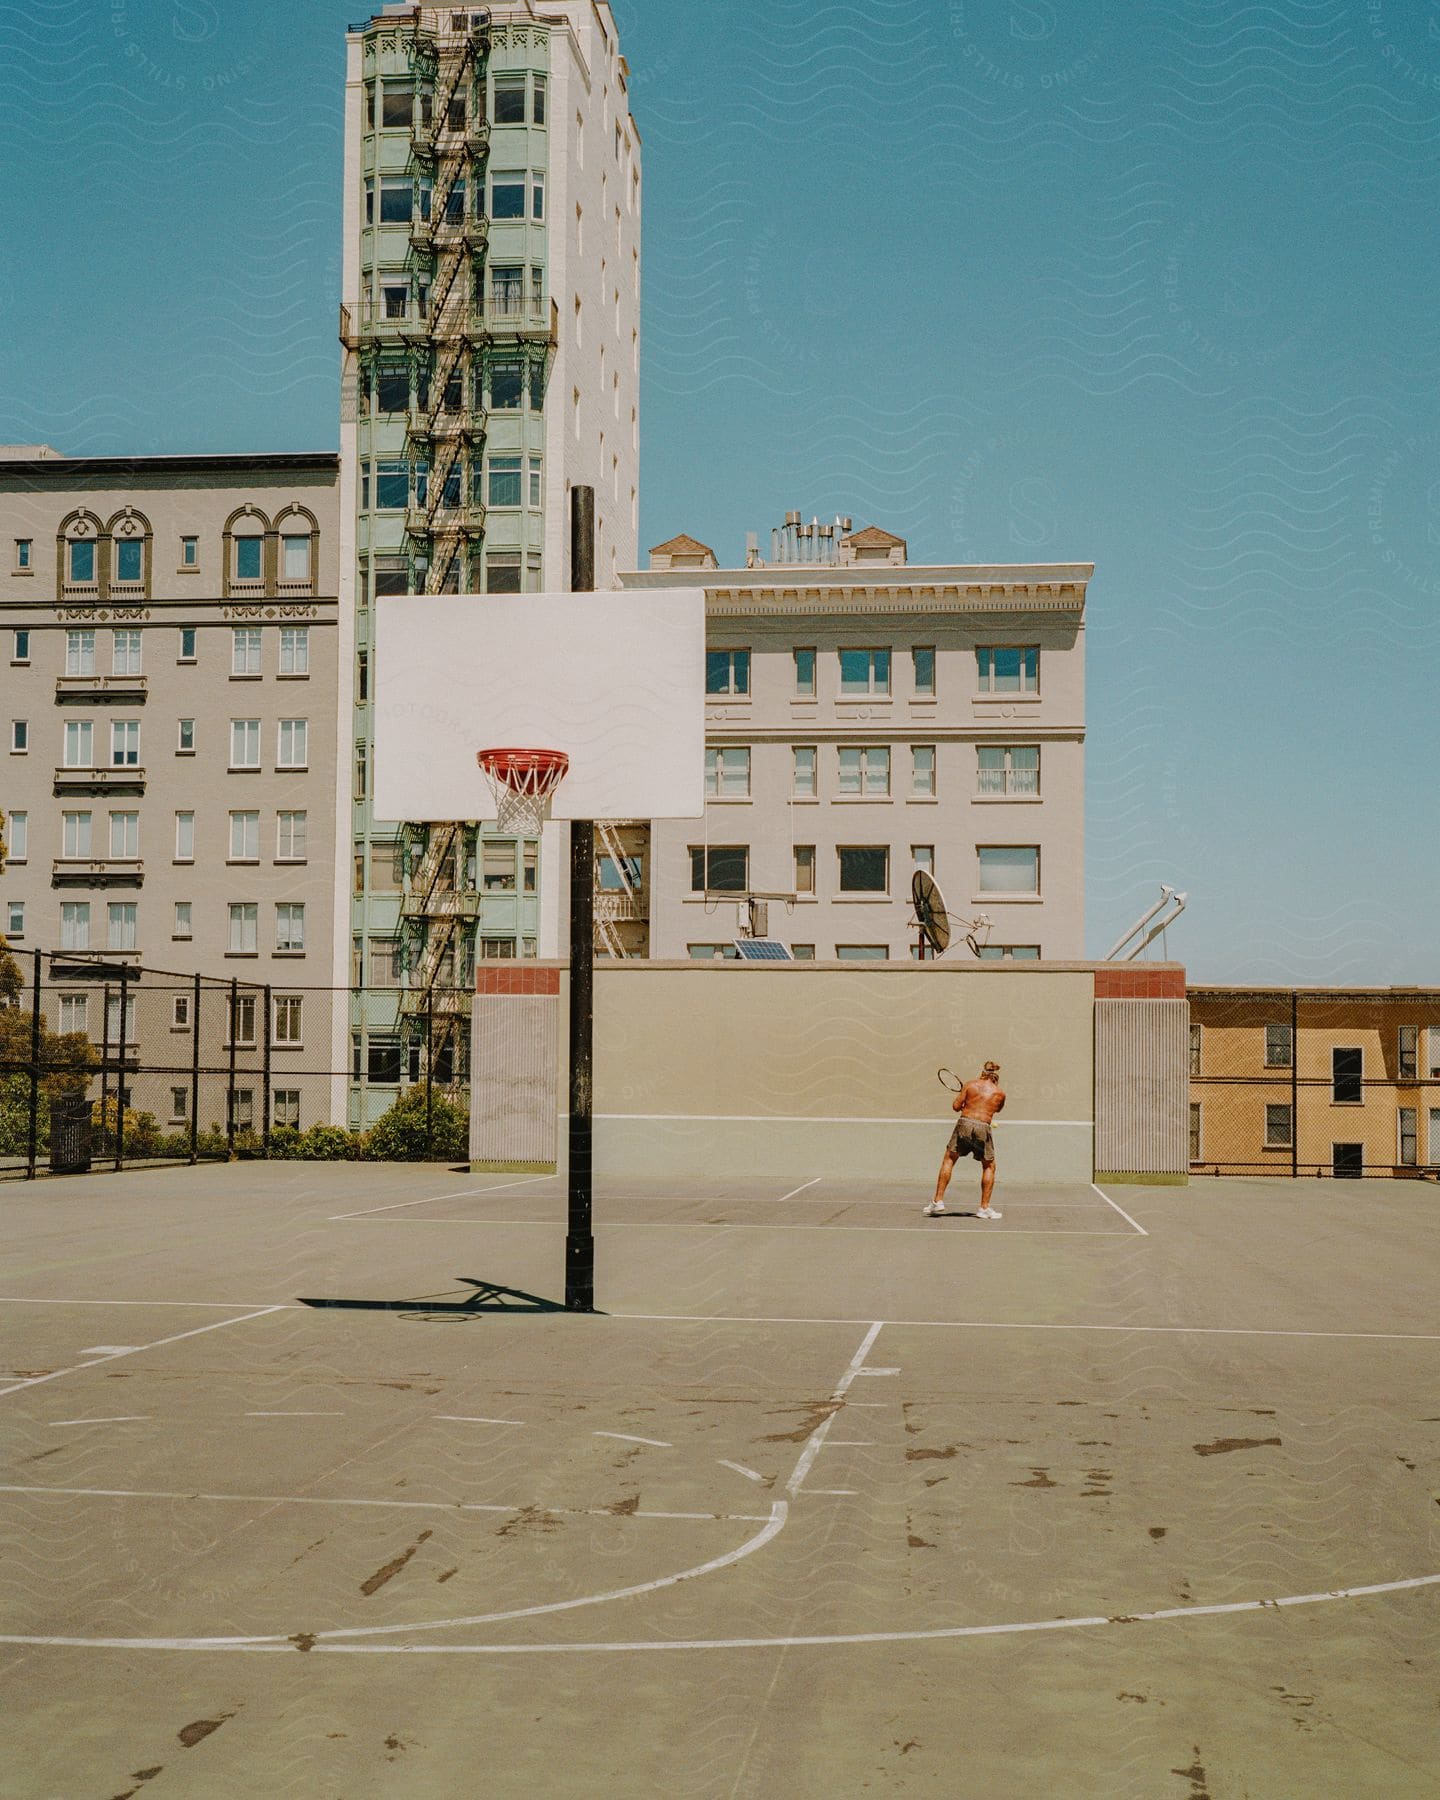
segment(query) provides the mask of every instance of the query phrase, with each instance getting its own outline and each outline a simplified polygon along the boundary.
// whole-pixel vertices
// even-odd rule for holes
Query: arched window
[[[315,516],[297,502],[277,513],[274,527],[279,540],[277,593],[281,596],[310,595],[316,593],[319,553],[319,527]]]
[[[69,594],[98,595],[100,572],[99,546],[101,535],[100,520],[82,508],[63,519],[57,533],[56,595],[58,600]]]
[[[222,542],[224,560],[222,595],[264,595],[268,590],[273,591],[273,568],[267,571],[266,539],[271,530],[269,519],[252,505],[248,504],[230,515],[226,522]]]
[[[130,506],[126,506],[110,520],[104,531],[102,542],[108,550],[108,559],[103,557],[102,576],[110,594],[119,599],[127,595],[142,598],[150,596],[152,532],[148,519]]]

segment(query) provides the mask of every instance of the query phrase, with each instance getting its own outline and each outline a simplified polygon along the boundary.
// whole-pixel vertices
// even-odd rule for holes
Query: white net
[[[481,750],[476,757],[491,789],[498,828],[502,833],[538,837],[550,811],[553,794],[568,769],[568,758],[563,753],[544,750],[504,750]]]

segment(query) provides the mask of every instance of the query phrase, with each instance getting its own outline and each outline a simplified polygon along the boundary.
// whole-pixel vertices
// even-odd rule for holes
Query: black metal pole
[[[593,1047],[594,914],[593,903],[594,821],[573,819],[570,826],[569,913],[570,925],[569,1044],[568,1205],[565,1276],[565,1307],[574,1312],[594,1312],[594,1294],[592,1073]],[[571,488],[571,590],[578,592],[594,591],[595,512],[594,489],[586,485]]]
[[[426,1002],[425,1094],[425,1155],[429,1159],[433,1148],[433,1073],[434,1051],[433,1024],[433,980],[427,989]]]
[[[108,1105],[110,1057],[110,1021],[109,1009],[110,987],[107,981],[103,988],[102,1055],[101,1070],[101,1128],[102,1136],[108,1129]]]
[[[127,1092],[126,1074],[127,1016],[127,966],[122,964],[120,969],[119,992],[119,1066],[117,1078],[117,1115],[116,1166],[117,1172],[123,1168],[124,1150],[123,1136],[125,1103]]]
[[[196,973],[193,980],[190,1103],[190,1164],[198,1162],[198,1114],[200,1083],[200,1015],[202,992],[201,975]]]
[[[38,1110],[40,1071],[41,1017],[42,952],[37,948],[33,954],[33,985],[31,1020],[30,1083],[28,1102],[27,1141],[27,1179],[35,1179],[37,1170],[38,1126]]]
[[[1298,1177],[1299,1155],[1298,1072],[1299,1045],[1298,1036],[1298,991],[1292,988],[1291,1003],[1291,1096],[1292,1118],[1292,1178]]]
[[[238,1020],[238,979],[232,976],[229,999],[229,1045],[226,1112],[227,1154],[229,1158],[234,1159],[235,1117],[235,1081],[237,1058]]]
[[[267,983],[264,987],[265,1025],[264,1029],[262,1087],[263,1105],[262,1138],[262,1155],[268,1158],[270,1152],[272,1081],[272,986]]]

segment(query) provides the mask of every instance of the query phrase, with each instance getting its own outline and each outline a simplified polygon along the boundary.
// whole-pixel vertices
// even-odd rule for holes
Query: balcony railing
[[[550,344],[558,340],[558,307],[551,297],[515,293],[505,290],[475,303],[450,297],[438,311],[429,308],[423,316],[413,300],[398,314],[386,300],[365,299],[341,306],[340,337],[351,350],[370,340],[412,341],[421,338],[445,339],[462,333],[469,338],[540,339]]]
[[[56,858],[52,865],[52,886],[115,887],[138,887],[144,884],[143,861],[139,858],[88,858]]]
[[[67,766],[54,769],[54,792],[57,796],[72,793],[94,793],[143,794],[146,783],[145,768],[138,766],[99,767],[84,768]]]
[[[594,896],[594,910],[596,919],[614,923],[627,922],[647,922],[649,915],[648,893],[642,890],[636,893],[609,891],[597,891]]]
[[[413,917],[421,916],[434,919],[473,918],[479,914],[482,896],[474,890],[436,889],[428,893],[413,887],[401,900],[401,915]]]
[[[107,703],[143,704],[147,697],[147,678],[143,675],[89,674],[60,676],[56,682],[56,704],[74,701]]]

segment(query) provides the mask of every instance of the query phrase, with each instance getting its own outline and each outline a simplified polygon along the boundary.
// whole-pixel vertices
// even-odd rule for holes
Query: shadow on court
[[[297,1297],[298,1303],[311,1308],[393,1313],[411,1320],[447,1323],[493,1314],[525,1315],[560,1313],[565,1310],[562,1303],[518,1289],[472,1278],[458,1278],[474,1291],[458,1299],[426,1295],[393,1300],[332,1297]]]

